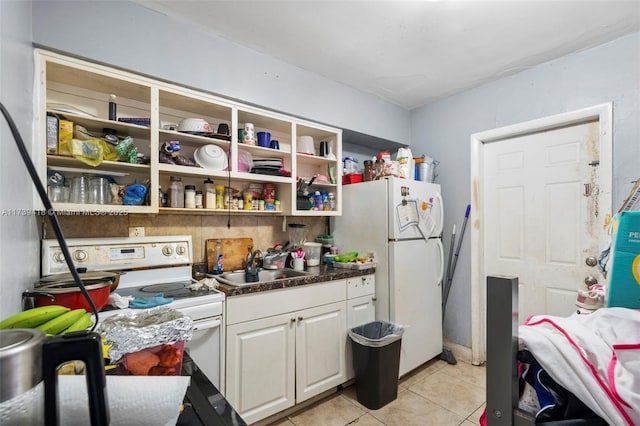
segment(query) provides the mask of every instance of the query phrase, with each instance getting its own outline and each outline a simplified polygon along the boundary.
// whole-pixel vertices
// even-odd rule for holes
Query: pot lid
[[[71,272],[62,274],[51,275],[43,277],[40,281],[35,284],[35,288],[40,288],[45,287],[49,288],[54,287],[58,288],[65,287],[74,287],[79,288]],[[92,272],[87,272],[79,273],[79,276],[85,286],[98,284],[109,281],[109,284],[115,281],[119,274],[115,273],[100,271],[96,271]]]

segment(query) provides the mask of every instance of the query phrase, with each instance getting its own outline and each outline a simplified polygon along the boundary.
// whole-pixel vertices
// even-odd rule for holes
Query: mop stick
[[[467,207],[464,220],[463,222],[462,229],[458,243],[456,249],[450,274],[446,288],[445,301],[448,297],[449,291],[451,287],[454,274],[460,250],[469,216],[471,207],[470,204]]]
[[[450,249],[448,258],[446,274],[442,289],[443,294],[442,305],[442,315],[444,320],[444,317],[446,304],[445,293],[447,293],[446,288],[447,284],[449,281],[449,277],[451,269],[452,262],[454,251],[456,232],[456,223],[453,226],[452,232]]]

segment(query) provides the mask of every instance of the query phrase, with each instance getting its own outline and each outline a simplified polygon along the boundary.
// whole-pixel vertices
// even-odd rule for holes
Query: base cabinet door
[[[227,379],[226,398],[247,423],[251,423],[295,405],[295,347],[296,317],[291,313],[227,326]]]
[[[353,328],[370,322],[375,321],[375,307],[374,302],[376,298],[372,295],[367,295],[347,300],[347,331]],[[346,379],[348,380],[354,378],[355,374],[352,362],[352,343],[347,334],[345,353],[346,351]]]
[[[346,302],[342,301],[297,312],[296,324],[296,402],[299,403],[325,391],[341,384],[345,381],[346,367],[344,343],[347,337],[345,328],[346,318]]]

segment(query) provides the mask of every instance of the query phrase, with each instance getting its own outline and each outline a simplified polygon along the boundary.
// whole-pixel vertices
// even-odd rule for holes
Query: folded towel
[[[129,308],[138,309],[147,309],[166,304],[173,302],[174,298],[165,298],[162,293],[156,293],[153,297],[143,298],[135,298],[129,302]]]

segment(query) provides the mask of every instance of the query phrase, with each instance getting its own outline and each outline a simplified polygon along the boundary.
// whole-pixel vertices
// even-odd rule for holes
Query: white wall
[[[160,13],[127,1],[86,1],[34,0],[33,29],[34,42],[48,47],[211,92],[289,114],[405,144],[410,143],[410,115],[408,111],[372,96],[298,68],[206,32],[200,28],[176,21]]]
[[[39,249],[38,220],[26,212],[31,209],[34,191],[30,178],[23,164],[8,126],[4,118],[0,118],[0,141],[2,148],[0,161],[0,319],[20,311],[22,291],[32,285],[39,275]],[[28,150],[32,149],[33,85],[33,57],[31,43],[31,1],[0,1],[0,100],[12,116]]]
[[[459,231],[466,207],[470,202],[470,134],[482,131],[587,107],[606,102],[613,102],[614,115],[613,132],[613,206],[615,212],[631,188],[631,181],[640,177],[640,34],[636,33],[601,46],[548,63],[527,71],[482,86],[412,111],[413,150],[429,152],[440,162],[438,180],[442,185],[446,212],[444,244],[448,250],[452,225],[457,222]],[[456,343],[471,347],[470,246],[470,233],[468,228],[458,261],[446,311],[445,326],[445,337]]]

